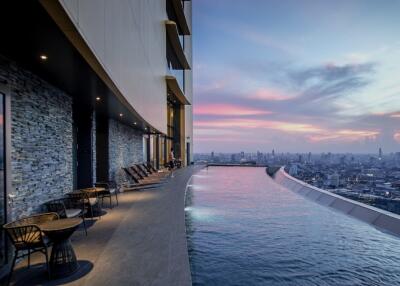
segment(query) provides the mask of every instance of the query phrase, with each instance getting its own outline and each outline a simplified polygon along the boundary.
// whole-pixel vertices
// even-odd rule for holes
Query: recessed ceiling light
[[[134,122],[134,125],[137,125],[137,122]]]
[[[147,127],[145,127],[145,130],[147,130]]]
[[[43,54],[41,56],[40,54],[40,59],[44,61],[48,59],[47,55]]]
[[[124,115],[121,113],[118,115],[121,117]]]
[[[96,101],[100,101],[102,99],[100,97],[96,97]]]

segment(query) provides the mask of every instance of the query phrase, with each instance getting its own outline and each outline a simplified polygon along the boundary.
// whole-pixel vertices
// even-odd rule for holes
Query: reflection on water
[[[368,225],[309,201],[284,188],[277,185],[266,174],[264,168],[230,167],[210,167],[193,177],[187,190],[186,203],[186,221],[193,285],[400,285],[400,240],[379,231]]]

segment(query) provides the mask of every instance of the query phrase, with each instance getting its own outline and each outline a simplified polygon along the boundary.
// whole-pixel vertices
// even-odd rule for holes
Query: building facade
[[[192,77],[191,2],[178,0],[88,0],[7,0],[0,3],[1,10],[6,12],[1,19],[2,41],[0,48],[0,118],[1,153],[0,168],[0,223],[4,223],[41,210],[43,203],[51,199],[60,197],[74,189],[89,187],[98,181],[115,181],[120,184],[128,179],[121,169],[135,163],[150,162],[160,168],[168,161],[168,153],[173,147],[175,157],[181,159],[184,165],[192,163]],[[3,233],[0,240],[0,263],[3,267],[9,262]]]

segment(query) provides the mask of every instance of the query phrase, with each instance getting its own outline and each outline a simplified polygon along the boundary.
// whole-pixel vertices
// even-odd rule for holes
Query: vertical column
[[[186,156],[185,131],[185,107],[184,105],[180,105],[179,120],[180,132],[180,136],[179,140],[180,142],[180,148],[179,153],[180,151],[180,156],[182,163],[183,166],[187,165],[186,164]]]
[[[146,150],[147,150],[146,154],[146,158],[145,158],[147,163],[151,163],[151,151],[150,136],[148,133],[146,136],[145,134]]]
[[[159,169],[160,165],[160,144],[159,135],[156,135],[156,145],[155,143],[156,147],[156,168]]]

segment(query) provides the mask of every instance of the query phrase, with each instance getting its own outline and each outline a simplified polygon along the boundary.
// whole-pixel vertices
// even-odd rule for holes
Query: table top
[[[93,188],[95,187],[91,188],[88,188],[75,190],[70,193],[83,193],[81,192],[90,193],[96,193],[105,191],[107,189],[100,187]]]
[[[65,219],[60,219],[46,222],[38,224],[38,225],[43,232],[59,231],[64,230],[70,229],[75,227],[82,223],[82,219],[80,218],[67,218]]]
[[[86,192],[101,192],[105,191],[105,188],[101,187],[95,187],[91,188],[81,189],[81,191]]]

